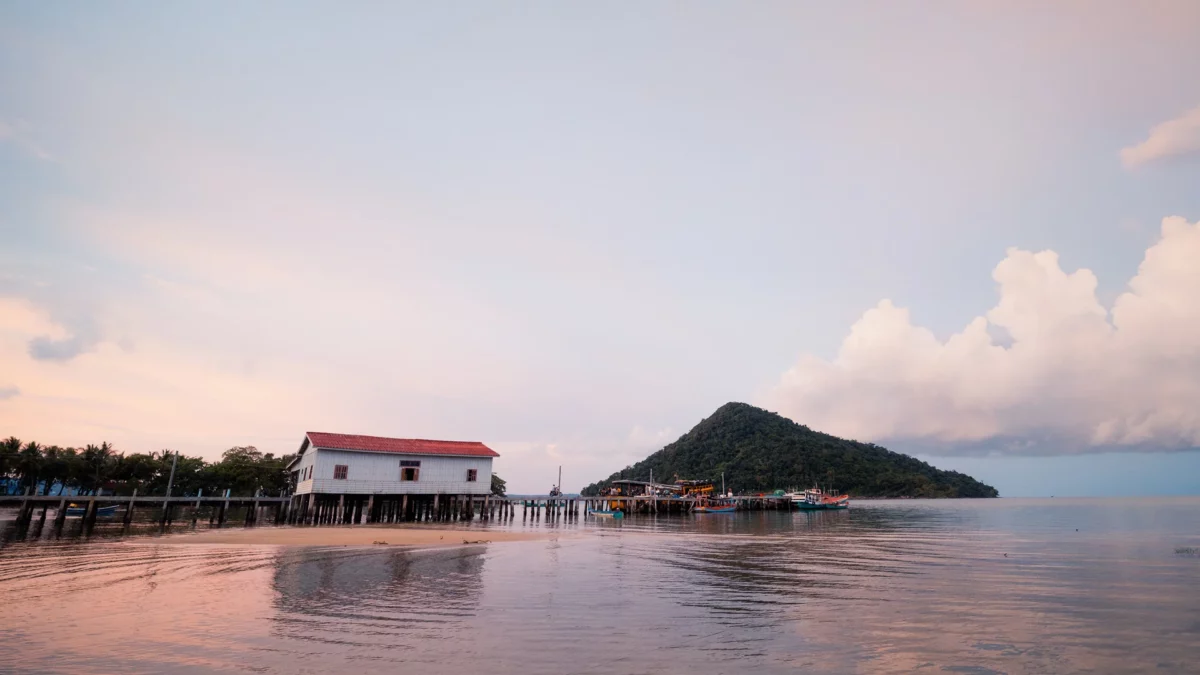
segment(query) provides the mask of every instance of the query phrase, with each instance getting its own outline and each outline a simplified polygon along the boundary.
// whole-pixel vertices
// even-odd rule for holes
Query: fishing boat
[[[618,508],[619,503],[614,500],[604,500],[601,504],[602,508],[589,508],[587,512],[594,517],[603,518],[624,519],[624,512]]]
[[[98,517],[109,517],[114,516],[119,508],[119,505],[96,507],[95,514]],[[82,506],[74,503],[71,503],[66,510],[66,516],[72,516],[81,517],[85,515],[87,510],[86,506]]]
[[[849,496],[844,494],[836,495],[824,492],[818,486],[804,491],[790,493],[791,503],[800,510],[840,510],[849,508]]]
[[[697,506],[692,510],[696,513],[732,513],[736,511],[736,505],[733,504],[709,505],[702,504]]]
[[[702,498],[693,509],[693,512],[705,514],[708,513],[732,513],[736,511],[736,502],[724,499],[713,500]]]

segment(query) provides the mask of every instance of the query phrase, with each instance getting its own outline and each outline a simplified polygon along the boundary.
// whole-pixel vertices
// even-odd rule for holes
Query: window
[[[347,479],[348,469],[348,465],[335,465],[334,470],[334,479],[339,479],[343,480]]]
[[[403,482],[413,481],[417,481],[419,476],[419,468],[422,462],[418,460],[401,460],[399,464],[401,468],[401,476],[400,480]]]
[[[467,482],[477,482],[477,475],[478,471],[475,469],[469,469],[467,472]]]

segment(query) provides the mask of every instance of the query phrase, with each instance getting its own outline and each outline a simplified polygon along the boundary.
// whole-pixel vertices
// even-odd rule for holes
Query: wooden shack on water
[[[463,513],[491,495],[492,460],[500,455],[480,442],[411,439],[319,432],[307,432],[296,457],[288,468],[295,487],[291,522],[366,522],[431,519],[443,519],[453,513]]]

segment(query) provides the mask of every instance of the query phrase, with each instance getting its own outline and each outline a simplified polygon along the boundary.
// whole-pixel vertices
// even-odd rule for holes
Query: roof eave
[[[492,449],[492,454],[487,455],[477,454],[451,453],[425,452],[402,452],[391,450],[380,450],[357,448],[347,448],[327,446],[319,446],[313,445],[313,450],[320,450],[392,455],[401,455],[431,457],[467,458],[486,459],[494,459],[501,456]]]

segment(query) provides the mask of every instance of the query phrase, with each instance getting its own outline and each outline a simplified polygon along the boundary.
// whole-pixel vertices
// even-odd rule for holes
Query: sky
[[[663,447],[728,400],[754,403],[818,429],[915,454],[940,467],[964,470],[1010,495],[1200,494],[1200,4],[1184,2],[528,3],[68,3],[7,3],[0,10],[0,435],[68,446],[108,440],[125,453],[167,449],[214,458],[234,444],[293,453],[307,430],[482,441],[502,454],[495,467],[516,492],[544,492],[562,464],[565,489],[578,489]]]

